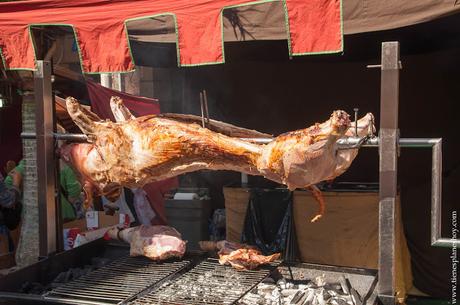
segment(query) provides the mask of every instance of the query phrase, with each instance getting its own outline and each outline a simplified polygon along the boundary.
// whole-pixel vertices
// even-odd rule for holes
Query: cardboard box
[[[101,211],[91,211],[86,213],[86,218],[76,220],[63,224],[63,228],[64,250],[69,250],[75,247],[96,239],[102,238],[106,231],[110,228],[114,226],[120,225],[128,228],[131,221],[128,215],[116,213],[113,215],[108,215]]]
[[[113,215],[107,215],[102,211],[92,211],[86,213],[86,219],[80,219],[69,222],[63,224],[64,229],[76,228],[80,229],[81,232],[91,230],[108,227],[119,224],[128,225],[131,221],[127,215],[123,214],[116,213]]]

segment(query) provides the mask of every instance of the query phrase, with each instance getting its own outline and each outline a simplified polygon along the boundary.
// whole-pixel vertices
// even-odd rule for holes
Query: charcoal
[[[304,304],[308,296],[308,291],[303,291],[302,294],[301,298],[298,300],[296,304],[299,305],[300,305]]]
[[[312,289],[308,289],[308,295],[304,303],[305,305],[309,305],[313,303],[312,302],[314,298],[314,290]]]
[[[325,301],[327,301],[332,297],[330,293],[326,290],[324,289],[322,292],[323,297]]]
[[[64,283],[68,282],[66,280],[66,276],[67,272],[61,272],[61,274],[60,272],[53,281],[53,283]]]
[[[281,291],[281,295],[285,297],[287,296],[291,296],[296,294],[299,291],[296,289],[284,289]]]
[[[308,289],[306,288],[311,288],[315,286],[313,283],[309,282],[308,284],[300,284],[298,285],[298,289],[303,290]]]
[[[305,294],[305,293],[299,290],[298,290],[291,300],[290,304],[297,304],[302,298]]]
[[[66,283],[60,282],[56,282],[54,281],[52,282],[48,285],[51,290],[59,287],[65,284]]]
[[[340,283],[326,283],[324,286],[325,289],[330,290],[336,291],[339,292],[339,291],[343,292],[342,287]]]
[[[335,299],[339,305],[348,305],[347,301],[345,301],[345,300],[341,298],[336,298],[338,299]]]
[[[285,286],[286,286],[286,289],[295,289],[295,285],[291,282],[287,282]]]
[[[44,286],[40,283],[36,282],[25,282],[22,286],[20,290],[20,292],[26,293],[29,294],[41,294],[46,290]]]
[[[283,278],[277,281],[277,285],[282,289],[285,289],[286,287],[286,285],[287,281]]]
[[[112,260],[108,258],[94,257],[91,260],[91,265],[95,267],[96,268],[100,268],[106,265],[112,261]]]
[[[346,294],[349,295],[350,293],[349,287],[350,288],[348,279],[347,279],[342,275],[339,279],[341,287],[342,287],[342,291]]]
[[[77,279],[80,275],[81,272],[79,268],[71,268],[69,271],[70,275],[71,276],[69,276],[71,280]]]
[[[66,283],[70,281],[72,277],[72,273],[71,270],[69,270],[65,272],[64,281]]]
[[[356,305],[362,305],[362,301],[360,296],[358,292],[353,288],[350,289],[350,290],[352,298],[353,304]]]
[[[268,284],[272,284],[274,285],[276,283],[274,279],[270,277],[268,277],[261,282],[261,283]]]
[[[326,284],[325,279],[325,275],[320,275],[322,276],[319,276],[314,279],[314,283],[315,283],[317,287],[321,287],[325,285]]]
[[[324,289],[319,289],[317,292],[317,296],[318,304],[321,305],[326,305],[326,300],[324,292]]]
[[[88,271],[84,268],[72,268],[71,271],[73,280],[74,279],[76,279],[88,273]]]
[[[23,283],[19,291],[22,293],[28,293],[28,292],[30,289],[31,283],[27,281]]]
[[[339,278],[340,282],[333,282],[327,283],[325,275],[322,275],[310,280],[306,279],[298,280],[290,280],[289,277],[278,279],[275,285],[275,279],[271,278],[265,280],[257,285],[251,292],[244,296],[238,304],[241,305],[334,305],[363,305],[362,299],[358,292],[352,287],[350,281],[343,276]]]
[[[85,265],[82,271],[82,275],[85,275],[93,271],[95,269],[91,266],[87,265]]]

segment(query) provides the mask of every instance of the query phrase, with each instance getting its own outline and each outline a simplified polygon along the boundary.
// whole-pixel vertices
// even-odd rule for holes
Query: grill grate
[[[272,270],[278,265],[274,264],[264,266],[257,270],[247,271],[238,271],[229,266],[220,265],[216,259],[207,259],[192,269],[175,280],[129,303],[129,305],[165,304],[191,304],[195,305],[204,304],[233,304],[260,282],[269,275]]]
[[[165,262],[155,262],[143,257],[122,257],[105,266],[77,279],[52,290],[43,295],[46,300],[69,304],[118,304],[132,297],[169,276],[182,270],[190,263],[189,261]]]

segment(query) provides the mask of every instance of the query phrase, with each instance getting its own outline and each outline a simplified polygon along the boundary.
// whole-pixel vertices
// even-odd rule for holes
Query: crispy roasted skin
[[[199,242],[200,248],[205,251],[218,251],[219,259],[219,263],[223,265],[230,264],[234,268],[238,270],[251,270],[255,269],[261,265],[264,265],[279,259],[281,253],[276,253],[267,256],[262,254],[256,247],[223,240],[221,241],[203,241]]]
[[[349,115],[341,110],[334,111],[329,120],[321,124],[316,124],[308,128],[282,134],[266,145],[256,144],[199,126],[186,120],[165,115],[152,115],[134,118],[119,98],[112,98],[111,102],[112,110],[118,122],[102,121],[81,107],[75,99],[67,98],[66,102],[68,111],[73,120],[88,137],[90,143],[69,144],[61,149],[61,156],[79,173],[88,198],[95,192],[115,199],[122,186],[133,188],[142,186],[149,182],[161,180],[185,173],[203,169],[239,171],[253,175],[261,175],[271,180],[284,184],[290,189],[309,187],[321,181],[331,179],[344,172],[349,166],[356,155],[354,151],[350,155],[336,149],[336,141],[347,134],[350,127]]]

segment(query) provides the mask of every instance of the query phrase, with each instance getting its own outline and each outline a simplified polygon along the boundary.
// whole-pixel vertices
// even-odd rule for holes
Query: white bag
[[[102,196],[102,199],[103,207],[110,206],[114,207],[118,207],[118,210],[117,210],[120,214],[124,214],[128,215],[131,222],[134,221],[134,216],[129,208],[128,204],[126,203],[125,194],[124,190],[122,190],[120,197],[114,202],[109,201],[105,196]]]
[[[145,225],[151,225],[151,221],[156,217],[156,214],[153,209],[152,209],[148,199],[145,191],[141,188],[134,188],[136,189],[131,189],[134,195],[134,204],[135,210],[139,220],[140,224]]]

